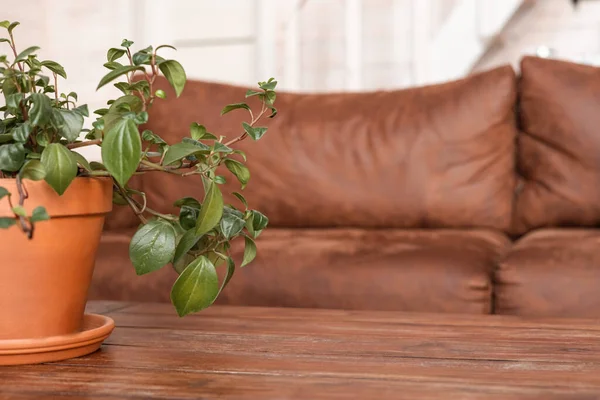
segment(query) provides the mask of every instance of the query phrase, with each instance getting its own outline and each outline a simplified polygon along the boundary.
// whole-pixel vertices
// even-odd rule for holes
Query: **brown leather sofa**
[[[600,317],[600,203],[600,69],[566,62],[528,57],[522,60],[520,78],[509,65],[453,82],[408,90],[336,94],[278,94],[279,113],[260,142],[243,142],[252,176],[245,194],[252,206],[270,216],[270,226],[259,239],[259,254],[255,263],[238,271],[219,301],[224,304],[467,313],[491,313],[541,316]],[[128,241],[138,222],[128,209],[117,208],[107,222],[90,298],[150,301],[167,301],[175,274],[169,266],[148,276],[136,277],[128,259]],[[175,143],[185,135],[192,120],[205,124],[210,131],[228,135],[239,134],[243,113],[218,116],[223,105],[242,100],[246,89],[215,83],[191,82],[178,100],[162,81],[169,99],[154,107],[149,128]],[[148,173],[135,183],[146,192],[153,208],[171,209],[173,200],[186,195],[202,196],[202,186],[198,180]]]

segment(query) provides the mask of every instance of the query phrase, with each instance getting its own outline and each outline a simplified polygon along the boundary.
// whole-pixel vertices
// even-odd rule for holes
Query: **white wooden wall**
[[[522,53],[534,53],[537,46],[546,45],[556,49],[559,54],[572,59],[593,59],[600,51],[600,1],[582,1],[579,11],[574,11],[567,0],[187,0],[105,0],[101,2],[74,0],[30,0],[24,1],[0,0],[4,18],[23,22],[16,32],[20,47],[37,43],[43,47],[42,56],[64,63],[69,75],[68,89],[76,90],[92,108],[102,106],[105,100],[114,94],[110,89],[95,93],[96,84],[105,71],[102,66],[107,48],[119,44],[124,37],[142,44],[171,43],[180,49],[175,56],[183,63],[190,77],[248,85],[271,76],[277,77],[284,89],[304,91],[334,91],[396,88],[442,81],[459,77],[474,69],[482,69],[507,62],[516,64]],[[520,6],[520,10],[507,28],[503,26]]]

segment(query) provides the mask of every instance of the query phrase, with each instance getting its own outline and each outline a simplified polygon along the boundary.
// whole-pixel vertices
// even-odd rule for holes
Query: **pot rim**
[[[24,180],[23,183],[29,197],[25,200],[24,207],[29,215],[37,206],[44,206],[51,218],[106,214],[112,210],[112,194],[113,188],[112,179],[105,177],[76,177],[62,196],[59,196],[45,180],[38,181]],[[18,204],[18,192],[15,178],[0,178],[0,187],[4,187],[10,192],[13,206]],[[10,204],[8,196],[0,199],[0,217],[14,217]]]

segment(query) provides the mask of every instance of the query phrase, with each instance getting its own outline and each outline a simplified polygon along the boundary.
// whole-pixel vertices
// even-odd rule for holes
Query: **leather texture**
[[[240,148],[246,152],[252,177],[244,193],[250,204],[268,215],[272,227],[454,228],[469,227],[495,228],[506,232],[510,227],[515,182],[514,161],[516,131],[513,107],[516,97],[516,80],[513,70],[507,66],[452,82],[427,87],[386,92],[332,94],[278,94],[276,105],[281,112],[269,125],[269,130],[259,142],[249,140],[241,143]],[[226,85],[190,81],[179,100],[167,89],[168,99],[153,106],[147,128],[161,135],[170,143],[178,142],[188,133],[190,123],[196,121],[203,124],[212,132],[233,137],[242,133],[241,121],[248,119],[247,112],[241,109],[219,118],[219,111],[225,104],[244,100],[244,89]],[[188,195],[202,196],[202,185],[191,177],[186,185],[176,176],[156,174],[144,176],[144,186],[150,203],[159,209],[169,208],[175,199]],[[223,191],[239,190],[239,185],[228,172],[223,172],[230,182]]]
[[[508,314],[526,316],[577,317],[600,318],[600,230],[596,229],[544,229],[529,233],[517,242],[495,272],[495,312],[499,314]]]
[[[170,292],[172,284],[177,279],[177,275],[171,266],[166,266],[159,270],[149,274],[137,276],[134,268],[129,259],[129,246],[131,238],[136,231],[131,229],[118,232],[105,232],[98,248],[97,257],[90,290],[88,296],[90,300],[116,300],[150,302],[170,302]]]
[[[525,57],[521,64],[520,97],[520,113],[522,132],[519,136],[518,151],[518,168],[523,180],[516,202],[513,233],[520,234],[539,227],[564,226],[595,226],[600,222],[600,135],[598,130],[600,125],[600,72],[598,68],[562,61],[530,57]]]
[[[491,309],[491,278],[494,266],[504,255],[511,241],[502,234],[490,231],[432,230],[291,229],[271,229],[264,230],[257,243],[259,250],[257,258],[252,265],[238,270],[219,300],[220,304],[348,309],[470,313],[489,313]],[[234,254],[234,258],[241,259],[241,252],[239,248]]]
[[[272,306],[467,313],[489,313],[491,309],[491,279],[494,266],[504,255],[511,242],[501,233],[484,230],[374,230],[346,229],[271,229],[265,230],[257,240],[258,256],[252,265],[239,269],[216,303],[253,306]],[[123,233],[106,233],[100,245],[89,299],[168,302],[171,287],[177,276],[170,266],[143,276],[137,276],[128,259],[129,240],[134,231]],[[243,251],[239,242],[231,250],[239,266]],[[219,268],[221,276],[225,269]]]
[[[252,206],[268,214],[271,225],[258,239],[258,257],[252,265],[239,269],[219,301],[224,304],[414,311],[511,314],[533,316],[600,317],[600,231],[595,229],[566,229],[571,226],[598,226],[600,219],[600,111],[600,70],[566,62],[525,57],[516,101],[514,72],[508,66],[446,84],[400,91],[320,95],[279,93],[277,103],[281,115],[274,119],[265,137],[258,142],[243,141],[252,177],[244,193]],[[91,298],[167,302],[175,274],[169,266],[151,275],[137,277],[128,259],[129,238],[138,222],[128,210],[116,206],[100,249]],[[192,120],[206,125],[209,131],[231,137],[241,134],[240,123],[248,118],[243,110],[219,117],[222,105],[242,101],[246,89],[221,84],[190,81],[179,100],[161,79],[159,86],[166,90],[170,98],[152,110],[150,128],[173,144],[187,134]],[[187,195],[202,197],[202,184],[196,179],[149,173],[136,182],[147,192],[151,208],[176,211],[171,207],[174,200]],[[225,173],[228,180],[224,192],[239,188],[233,177]],[[515,129],[515,109],[519,115],[521,133]],[[508,231],[518,240],[514,245],[504,236]],[[241,248],[234,247],[235,258],[241,259]]]

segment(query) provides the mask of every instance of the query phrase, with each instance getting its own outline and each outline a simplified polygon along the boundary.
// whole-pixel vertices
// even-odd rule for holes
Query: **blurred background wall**
[[[45,0],[1,1],[4,19],[21,21],[22,26],[16,29],[17,44],[22,48],[34,44],[42,46],[42,56],[63,63],[69,76],[67,89],[76,90],[92,109],[101,107],[112,89],[95,92],[96,83],[106,71],[102,66],[107,48],[119,45],[123,38],[134,40],[138,46],[167,43],[179,48],[175,57],[182,62],[190,77],[249,85],[271,76],[277,77],[283,89],[302,91],[333,91],[387,89],[432,83],[457,78],[474,71],[508,63],[518,67],[518,61],[523,54],[551,55],[582,62],[597,63],[600,52],[600,1],[584,0],[575,9],[569,0],[200,0],[106,0],[99,2],[76,0],[49,1]]]

